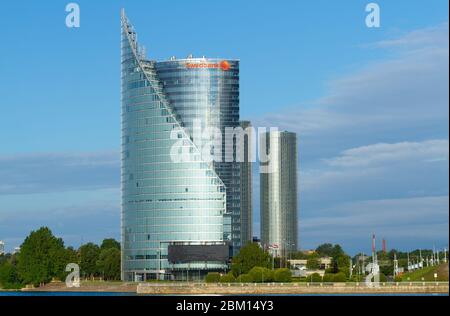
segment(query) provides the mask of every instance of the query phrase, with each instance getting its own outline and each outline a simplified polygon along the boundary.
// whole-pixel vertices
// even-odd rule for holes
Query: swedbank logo
[[[210,63],[206,62],[192,63],[186,63],[186,68],[191,69],[220,69],[224,71],[228,71],[230,68],[231,67],[229,62],[225,60],[222,61],[218,63]]]

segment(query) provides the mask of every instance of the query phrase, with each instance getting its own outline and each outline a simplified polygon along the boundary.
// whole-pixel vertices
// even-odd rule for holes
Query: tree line
[[[265,250],[255,243],[250,243],[243,247],[236,256],[232,258],[231,270],[226,274],[221,275],[215,272],[209,273],[206,277],[206,282],[240,282],[244,283],[253,282],[291,282],[293,277],[287,261],[279,258],[274,258]],[[302,252],[296,252],[290,255],[290,259],[306,259],[308,269],[318,269],[320,265],[319,258],[324,257],[331,257],[331,267],[326,270],[326,277],[329,282],[343,282],[349,279],[350,269],[350,257],[345,253],[340,245],[324,244],[318,247],[313,253],[309,254]]]
[[[243,247],[236,256],[233,257],[230,271],[226,274],[221,275],[220,273],[216,272],[207,273],[206,282],[211,283],[215,283],[219,282],[226,283],[238,282],[242,283],[257,282],[291,282],[291,271],[287,268],[270,269],[273,263],[272,258],[269,253],[254,243],[250,243]]]
[[[65,247],[64,242],[61,238],[55,237],[50,229],[45,226],[35,231],[32,231],[26,238],[20,247],[20,252],[13,254],[5,254],[0,256],[0,287],[5,288],[20,288],[26,285],[40,286],[54,280],[64,281],[69,272],[66,272],[65,269],[68,263],[75,263],[79,265],[80,269],[80,276],[83,278],[93,278],[97,277],[107,280],[120,280],[120,264],[121,260],[120,243],[113,239],[104,239],[100,246],[93,243],[84,244],[77,249],[70,247]]]
[[[365,269],[366,265],[372,262],[372,257],[367,255],[363,256],[357,255],[353,257],[347,254],[339,244],[324,243],[320,245],[313,251],[307,253],[300,251],[289,254],[289,259],[302,259],[306,260],[306,268],[309,270],[319,270],[321,267],[321,258],[327,257],[331,259],[331,263],[324,272],[323,277],[318,273],[313,273],[307,277],[295,278],[292,277],[288,261],[287,259],[274,258],[265,250],[256,244],[252,243],[242,248],[238,254],[232,258],[231,270],[226,274],[222,274],[214,272],[210,273],[206,276],[206,282],[240,282],[244,283],[251,282],[290,282],[294,280],[309,282],[345,282],[349,281],[360,282],[365,280],[367,273]],[[430,250],[415,250],[409,253],[403,252],[393,249],[388,252],[378,251],[377,257],[380,268],[380,281],[385,283],[388,279],[392,280],[401,281],[401,276],[394,277],[394,258],[396,258],[399,267],[406,268],[408,260],[417,262],[421,258],[431,257],[433,252]]]

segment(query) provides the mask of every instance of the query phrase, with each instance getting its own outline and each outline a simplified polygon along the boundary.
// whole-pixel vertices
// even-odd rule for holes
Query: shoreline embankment
[[[437,293],[442,294],[449,293],[449,282],[410,282],[388,283],[380,283],[379,286],[368,287],[363,283],[251,283],[220,283],[156,282],[137,283],[115,282],[82,282],[80,287],[67,287],[61,282],[47,284],[47,285],[36,288],[25,288],[21,291],[46,292],[111,292],[134,293],[146,295],[240,295],[285,295],[318,294],[424,294]]]
[[[321,283],[317,284],[303,283],[273,283],[241,284],[237,283],[223,284],[191,283],[156,284],[148,283],[140,283],[137,287],[137,294],[144,294],[162,295],[173,294],[200,295],[210,294],[223,295],[257,295],[272,294],[277,295],[328,294],[410,294],[449,293],[449,282],[402,282],[398,283],[381,284],[378,286],[369,287],[362,283],[335,283],[327,284]]]

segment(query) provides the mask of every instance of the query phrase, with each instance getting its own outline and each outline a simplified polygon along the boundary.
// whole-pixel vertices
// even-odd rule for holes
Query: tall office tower
[[[226,148],[225,127],[236,128],[240,126],[239,117],[239,62],[232,60],[197,58],[190,56],[185,59],[177,59],[173,57],[167,61],[155,62],[156,74],[162,84],[164,92],[184,128],[199,148],[207,148],[208,141],[214,141],[215,136],[211,129],[220,130],[222,136],[220,149],[216,153],[219,159],[212,161],[213,169],[224,184],[226,192],[226,209],[224,215],[224,241],[229,241],[233,255],[239,250],[241,242],[240,211],[240,162],[226,162],[226,150],[236,152],[236,139],[233,143],[233,147]],[[205,139],[205,134],[209,130],[210,134]]]
[[[241,198],[240,202],[241,204],[241,246],[245,246],[248,242],[252,242],[253,237],[252,230],[252,190],[252,155],[251,151],[256,149],[252,147],[252,132],[251,123],[248,121],[241,121],[240,125],[244,132],[243,137],[245,137],[243,141],[244,147],[243,151],[244,157],[244,161],[239,164],[241,164],[240,168]]]
[[[260,163],[264,167],[269,166],[266,173],[260,173],[261,229],[261,241],[263,245],[272,249],[274,255],[280,257],[284,257],[293,251],[297,250],[298,229],[297,214],[297,138],[295,133],[283,131],[272,131],[260,135],[261,141],[266,143],[266,149],[269,155],[270,159],[268,163]]]
[[[3,255],[5,252],[5,244],[4,242],[0,240],[0,255]]]
[[[198,58],[175,59],[159,62],[147,59],[144,50],[138,45],[136,32],[122,10],[122,170],[122,276],[124,280],[162,279],[201,276],[210,271],[224,271],[229,259],[229,245],[240,247],[240,163],[215,162],[205,158],[202,151],[205,140],[195,138],[195,131],[199,124],[202,132],[206,127],[216,127],[222,131],[227,126],[232,127],[239,126],[239,61]],[[225,156],[225,139],[222,143],[222,156]]]

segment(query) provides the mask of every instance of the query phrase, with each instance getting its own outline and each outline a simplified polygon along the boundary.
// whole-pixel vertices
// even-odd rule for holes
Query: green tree
[[[249,243],[241,249],[237,255],[232,259],[232,265],[231,270],[235,276],[239,276],[241,274],[248,273],[252,268],[257,267],[269,268],[271,265],[271,256],[265,251],[255,243]]]
[[[10,261],[4,261],[0,266],[0,288],[9,289],[16,289],[21,287],[21,283],[22,283],[20,279],[17,271],[17,267],[13,265]]]
[[[341,272],[334,274],[333,278],[333,282],[345,282],[347,281],[347,277],[345,273]]]
[[[319,256],[324,257],[326,256],[331,257],[333,254],[334,248],[332,244],[330,243],[325,243],[320,245],[316,248],[316,252]]]
[[[281,282],[285,283],[293,281],[292,280],[292,274],[289,268],[280,268],[280,269],[276,269],[274,273],[274,281],[277,282]]]
[[[342,248],[339,244],[335,244],[333,248],[331,253],[331,257],[336,258],[341,256],[345,256],[346,255]]]
[[[252,283],[253,281],[252,277],[248,274],[243,274],[239,275],[236,279],[236,282],[243,283]]]
[[[250,275],[253,281],[258,283],[265,282],[272,282],[274,279],[274,275],[273,271],[267,268],[259,267],[255,267],[250,270],[248,274]]]
[[[235,279],[234,275],[230,272],[226,274],[221,276],[220,278],[220,282],[223,283],[230,283],[235,282]]]
[[[314,257],[310,257],[307,261],[306,268],[309,270],[315,270],[319,269],[320,265],[319,259],[317,257],[313,256]]]
[[[350,257],[345,254],[342,254],[331,260],[336,263],[337,267],[337,273],[341,272],[345,274],[348,277],[350,273],[349,269],[350,267]]]
[[[65,271],[65,267],[66,267],[68,263],[79,263],[79,260],[77,251],[72,247],[68,247],[59,250],[58,261],[60,262],[58,263],[59,267],[58,270],[55,276],[58,280],[64,281],[69,272]]]
[[[99,256],[99,260],[97,262],[98,271],[102,274],[104,279],[111,280],[120,280],[120,274],[121,270],[120,266],[121,260],[121,255],[120,250],[115,247],[110,247],[112,248],[107,248],[101,251]]]
[[[1,254],[0,257],[0,265],[1,265],[6,262],[10,260],[12,256],[12,255],[8,253],[4,254]]]
[[[100,248],[93,243],[88,243],[83,245],[79,248],[80,268],[82,275],[90,277],[97,276],[99,273],[97,262],[99,260],[100,252]]]
[[[206,276],[206,280],[205,278],[206,283],[218,283],[220,280],[220,274],[217,272],[209,272]]]
[[[62,239],[54,237],[50,229],[46,227],[43,227],[36,231],[32,231],[22,244],[21,249],[18,255],[18,271],[20,276],[25,284],[32,284],[37,285],[48,282],[54,277],[59,277],[63,276],[65,272],[66,260],[64,244]]]
[[[333,282],[334,276],[334,274],[329,273],[325,273],[325,274],[323,278],[323,282]]]
[[[341,272],[342,272],[347,276],[349,276],[350,260],[351,258],[346,254],[345,253],[342,248],[339,244],[335,244],[332,249],[331,251],[331,255],[332,259],[331,266],[330,268],[326,270],[326,272],[335,274]]]
[[[284,263],[281,257],[276,257],[272,259],[272,263],[274,268],[278,268],[282,267],[283,262]]]
[[[320,274],[318,273],[314,273],[308,277],[308,281],[316,283],[318,283],[322,282],[322,278]]]
[[[380,272],[384,274],[385,275],[393,276],[394,272],[394,267],[393,262],[390,262],[387,264],[380,265]]]
[[[275,271],[268,268],[263,268],[264,274],[264,282],[273,282],[274,280],[274,273]]]
[[[114,249],[120,250],[121,246],[120,247],[120,242],[119,242],[112,238],[108,238],[103,240],[101,245],[100,247],[101,251],[111,248],[116,248]]]
[[[380,272],[379,281],[382,282],[387,282],[387,280],[386,275]]]
[[[353,274],[350,280],[348,281],[355,282],[362,282],[364,280],[362,276],[360,275]]]
[[[65,252],[66,260],[69,263],[79,263],[79,261],[78,252],[72,247],[67,247]]]

